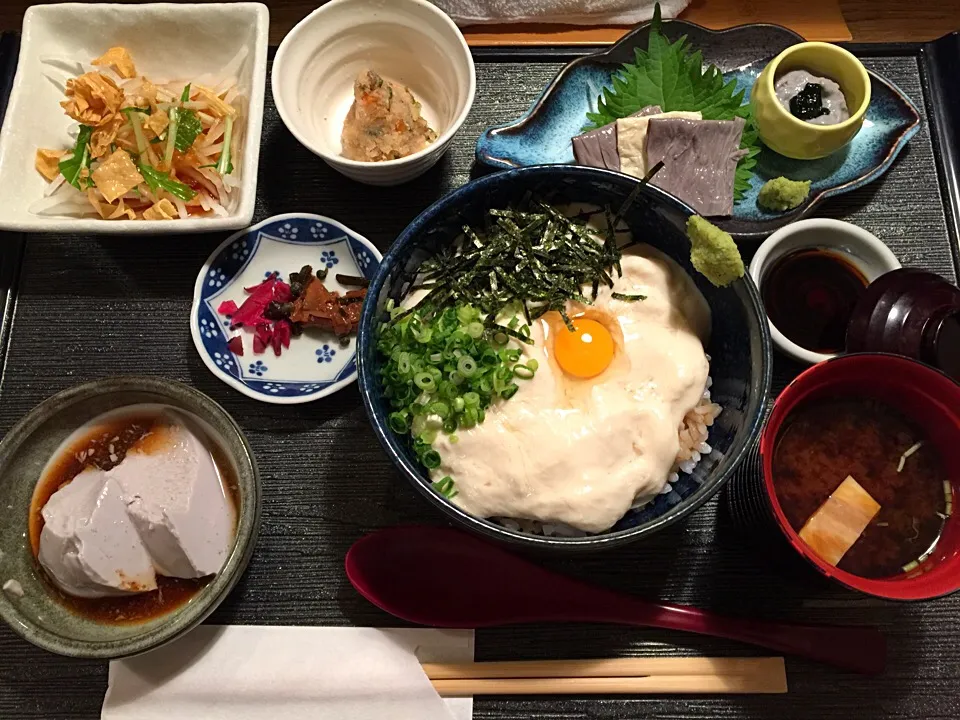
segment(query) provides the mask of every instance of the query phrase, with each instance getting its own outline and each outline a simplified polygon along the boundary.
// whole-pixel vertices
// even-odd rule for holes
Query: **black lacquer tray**
[[[262,405],[235,392],[208,373],[193,348],[187,321],[196,272],[223,235],[154,238],[0,234],[0,434],[45,397],[80,382],[115,374],[154,374],[190,383],[222,404],[247,432],[262,470],[265,491],[261,537],[248,572],[211,623],[390,626],[397,623],[354,594],[341,568],[349,544],[373,529],[403,523],[443,523],[443,519],[395,472],[370,432],[355,385],[317,403],[296,407]],[[610,718],[845,720],[864,718],[960,718],[960,595],[923,604],[894,604],[862,597],[831,585],[733,522],[722,496],[679,525],[625,549],[596,556],[543,560],[547,565],[620,590],[745,615],[772,619],[877,626],[887,634],[890,648],[887,674],[874,678],[846,674],[803,660],[787,659],[790,694],[774,696],[478,699],[473,715],[479,720]],[[955,34],[926,45],[849,46],[866,64],[898,85],[919,105],[924,126],[883,180],[823,204],[820,214],[854,221],[883,239],[906,265],[922,266],[955,281],[960,259],[960,81],[954,69],[960,61],[960,38]],[[333,216],[385,249],[410,220],[442,194],[471,178],[475,139],[485,127],[520,115],[566,61],[597,48],[476,50],[478,85],[475,107],[444,160],[428,174],[400,189],[364,188],[342,178],[297,143],[279,120],[267,89],[256,220],[281,212],[304,211]],[[98,718],[106,684],[106,665],[47,655],[0,626],[0,718]],[[662,631],[599,626],[540,626],[478,631],[478,660],[594,657],[663,654],[750,655],[760,652],[731,642]],[[16,61],[17,36],[0,39],[0,104],[4,104]],[[776,357],[774,388],[777,392],[802,368]],[[740,471],[747,478],[758,469],[749,460]]]

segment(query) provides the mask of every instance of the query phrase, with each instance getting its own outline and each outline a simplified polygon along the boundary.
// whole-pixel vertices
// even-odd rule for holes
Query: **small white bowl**
[[[749,266],[749,272],[756,285],[762,290],[765,274],[779,259],[798,250],[817,248],[829,250],[841,254],[863,273],[869,283],[881,275],[901,267],[900,263],[890,249],[874,235],[855,225],[835,219],[814,218],[803,220],[786,225],[772,234],[761,244]],[[789,340],[770,322],[771,337],[779,350],[796,360],[810,365],[833,358],[836,354],[827,354],[810,351]]]
[[[249,225],[254,212],[268,49],[269,12],[264,4],[250,2],[181,4],[161,3],[142,4],[72,3],[31,6],[25,14],[17,69],[0,139],[0,229],[33,232],[124,234],[175,234],[235,229]],[[236,130],[244,135],[240,167],[242,184],[226,203],[227,216],[166,220],[106,220],[96,217],[45,216],[31,213],[28,208],[43,196],[49,184],[34,168],[35,153],[38,147],[67,149],[72,142],[67,130],[76,123],[59,107],[64,94],[50,78],[55,73],[60,83],[73,73],[56,73],[44,59],[88,63],[116,44],[129,48],[139,74],[160,81],[185,80],[220,71],[245,48],[247,52],[238,72],[238,88],[248,101],[244,125]]]
[[[314,11],[292,29],[280,44],[272,68],[272,92],[281,120],[301,143],[342,174],[365,184],[387,186],[400,184],[421,175],[440,159],[469,113],[475,96],[476,80],[472,55],[461,33],[447,15],[426,0],[333,0]],[[438,134],[436,141],[421,151],[400,159],[380,162],[353,161],[342,157],[340,139],[345,117],[353,101],[353,85],[359,72],[368,68],[408,87],[422,106],[423,117]]]

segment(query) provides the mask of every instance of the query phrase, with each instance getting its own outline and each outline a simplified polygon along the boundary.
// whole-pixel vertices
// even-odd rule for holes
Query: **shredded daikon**
[[[128,50],[113,48],[97,64],[54,57],[41,57],[44,75],[66,94],[67,80],[74,78],[64,104],[65,111],[74,121],[66,132],[71,140],[60,160],[61,171],[45,189],[43,197],[29,207],[30,212],[47,215],[99,215],[106,218],[127,218],[132,211],[141,220],[143,212],[164,199],[175,205],[179,219],[191,218],[191,213],[221,216],[228,214],[224,204],[231,190],[240,186],[238,144],[247,103],[237,86],[249,49],[241,48],[217,74],[205,73],[196,78],[158,82],[137,74]],[[110,189],[105,197],[98,186]]]

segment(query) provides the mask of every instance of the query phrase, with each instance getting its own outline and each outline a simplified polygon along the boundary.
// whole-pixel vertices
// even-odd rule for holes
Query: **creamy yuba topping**
[[[570,317],[583,316],[603,325],[613,339],[613,356],[608,367],[597,376],[581,380],[564,371],[556,361],[553,339],[563,320],[553,312],[534,322],[531,333],[535,345],[516,345],[540,364],[537,373],[509,400],[496,402],[487,410],[484,422],[471,429],[458,429],[455,442],[441,432],[434,444],[443,464],[431,473],[434,481],[448,475],[455,479],[457,493],[451,501],[476,516],[520,518],[566,524],[588,532],[604,531],[616,523],[634,504],[652,498],[664,488],[679,451],[678,429],[686,413],[696,406],[704,393],[709,366],[704,350],[712,321],[707,303],[687,273],[672,260],[646,244],[624,252],[621,277],[615,277],[614,288],[601,287],[593,305],[567,304]],[[646,295],[646,300],[630,302],[612,298],[612,293]]]
[[[40,536],[39,561],[57,585],[64,591],[78,597],[104,597],[156,590],[158,574],[178,578],[198,578],[217,573],[223,566],[233,540],[235,517],[211,454],[192,431],[172,419],[130,448],[122,462],[107,471],[89,467],[52,495],[42,510],[44,525]]]

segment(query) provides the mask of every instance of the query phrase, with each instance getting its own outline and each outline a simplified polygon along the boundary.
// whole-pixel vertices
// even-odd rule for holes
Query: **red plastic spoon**
[[[435,627],[474,628],[533,622],[600,622],[674,629],[731,639],[873,675],[884,670],[886,649],[884,637],[877,629],[794,625],[722,616],[687,606],[649,602],[584,583],[543,569],[483,540],[454,529],[418,526],[384,529],[358,540],[346,554],[346,574],[357,591],[373,604],[392,615],[413,623]]]

